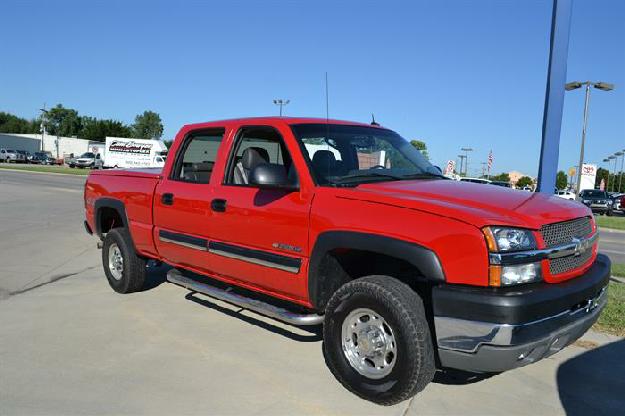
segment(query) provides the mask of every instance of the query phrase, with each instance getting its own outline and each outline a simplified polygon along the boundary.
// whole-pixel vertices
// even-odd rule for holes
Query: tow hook
[[[98,249],[102,249],[103,245],[103,242],[102,241],[98,241],[97,243],[97,247]]]

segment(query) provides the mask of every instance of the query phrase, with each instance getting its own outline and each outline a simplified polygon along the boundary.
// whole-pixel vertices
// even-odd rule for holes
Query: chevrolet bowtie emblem
[[[574,256],[579,256],[587,250],[590,246],[590,241],[587,239],[583,239],[573,238],[571,243],[575,244],[574,252]]]

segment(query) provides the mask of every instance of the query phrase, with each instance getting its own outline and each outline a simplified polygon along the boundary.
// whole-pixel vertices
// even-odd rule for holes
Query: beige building
[[[510,183],[514,186],[516,186],[516,184],[521,177],[526,176],[527,176],[531,177],[535,185],[536,179],[530,176],[518,171],[509,171],[508,174],[510,179]]]

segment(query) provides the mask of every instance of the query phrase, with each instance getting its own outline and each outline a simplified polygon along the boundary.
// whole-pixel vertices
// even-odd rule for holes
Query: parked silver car
[[[23,162],[23,156],[19,154],[16,150],[8,149],[0,149],[0,161],[7,163],[12,163]]]
[[[86,152],[79,157],[70,160],[69,165],[72,169],[73,167],[82,168],[101,168],[102,164],[102,159],[100,158],[100,154],[95,154],[91,152]]]

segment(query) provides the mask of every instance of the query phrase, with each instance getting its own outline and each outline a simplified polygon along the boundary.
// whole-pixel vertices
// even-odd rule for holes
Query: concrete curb
[[[612,276],[611,275],[610,280],[621,283],[624,283],[625,285],[625,279],[624,277]]]
[[[625,230],[614,229],[612,228],[598,227],[600,231],[603,231],[609,233],[621,234],[625,234]]]

